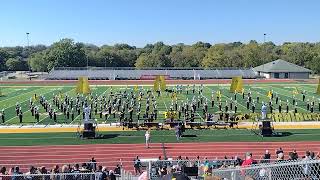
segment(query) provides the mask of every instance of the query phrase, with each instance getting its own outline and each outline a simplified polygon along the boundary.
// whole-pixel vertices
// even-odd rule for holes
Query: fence
[[[8,175],[0,175],[0,180],[103,180],[108,178],[112,178],[110,177],[113,176],[118,180],[133,180],[138,178],[134,176],[130,173],[125,171],[123,171],[121,176],[112,174],[107,173],[109,172],[81,173],[65,173],[45,174],[38,173],[28,174],[17,174],[19,173]]]
[[[262,164],[244,168],[242,167],[238,167],[222,169],[212,169],[212,176],[225,179],[231,180],[254,179],[268,180],[279,179],[285,180],[298,179],[305,179],[320,180],[320,160],[300,160],[302,161],[281,162],[269,164]]]

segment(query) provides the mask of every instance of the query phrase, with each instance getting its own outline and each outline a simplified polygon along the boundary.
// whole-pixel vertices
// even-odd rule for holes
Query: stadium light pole
[[[28,32],[26,32],[27,42],[27,50],[29,54],[29,44],[30,46],[29,35],[31,33]],[[29,63],[29,70],[31,73],[31,68]]]
[[[264,65],[267,60],[266,57],[267,52],[266,51],[266,47],[264,47],[265,52],[265,56],[263,64],[263,68],[262,68],[264,72]],[[266,35],[268,34],[264,33],[263,36],[264,34],[264,45],[266,41]]]
[[[29,34],[31,33],[27,32],[26,31],[27,41],[27,48],[29,48]]]

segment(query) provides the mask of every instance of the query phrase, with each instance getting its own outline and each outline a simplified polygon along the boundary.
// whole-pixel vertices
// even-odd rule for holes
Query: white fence
[[[320,178],[320,160],[302,160],[298,161],[285,162],[285,161],[269,164],[261,164],[248,167],[244,168],[245,167],[239,167],[220,169],[212,169],[212,176],[229,180],[257,179],[266,180],[280,179],[283,180],[298,180],[302,179],[319,180]]]

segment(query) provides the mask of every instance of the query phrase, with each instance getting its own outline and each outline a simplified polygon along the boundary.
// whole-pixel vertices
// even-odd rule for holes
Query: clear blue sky
[[[252,39],[263,42],[263,33],[267,33],[267,40],[278,44],[288,41],[315,42],[320,40],[320,0],[314,0],[0,0],[0,46],[14,46],[18,45],[25,46],[27,42],[25,33],[30,31],[30,45],[43,44],[48,45],[63,38],[72,38],[76,41],[91,43],[98,45],[106,44],[125,43],[141,47],[148,43],[159,41],[169,44],[175,44],[181,42],[187,44],[191,44],[198,41],[203,41],[213,43],[241,41],[246,42]]]

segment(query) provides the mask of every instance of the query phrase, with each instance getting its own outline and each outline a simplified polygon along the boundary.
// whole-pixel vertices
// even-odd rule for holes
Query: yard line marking
[[[48,117],[49,117],[49,113],[48,115],[44,115],[46,116],[40,120],[40,121],[33,125],[37,125]],[[74,90],[75,89],[72,89],[70,90],[63,93],[66,94]],[[48,100],[48,102],[53,100],[51,99],[54,99],[54,95],[52,98]],[[55,91],[58,89],[53,90]]]
[[[27,94],[32,93],[31,96],[33,95],[33,92],[38,91],[41,89],[45,89],[48,87],[44,87],[42,88],[33,90],[19,95],[18,96],[14,96],[10,98],[8,98],[4,100],[0,101],[0,103],[4,103],[3,102],[13,98],[16,98],[21,96],[25,96]],[[28,98],[27,100],[29,100]],[[23,102],[25,102],[24,100]],[[10,107],[12,107],[11,105]]]
[[[18,117],[16,116],[13,117],[8,120],[6,121],[5,122],[6,125],[7,123],[8,122]],[[54,92],[56,90],[51,90],[53,91],[49,91],[44,94],[46,94]],[[22,114],[26,114],[24,113],[29,112],[29,110],[24,111]],[[20,104],[25,103],[23,102],[30,100],[28,99],[24,101]],[[9,107],[14,107],[12,106],[11,106]]]
[[[75,117],[74,120],[69,123],[70,126],[75,120],[81,116],[81,113]],[[109,86],[107,90],[106,90],[98,96],[98,98],[102,96],[104,94],[109,90],[110,90]]]

